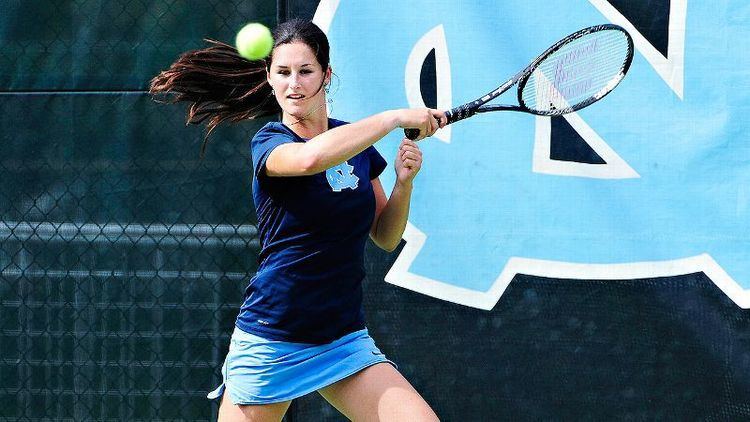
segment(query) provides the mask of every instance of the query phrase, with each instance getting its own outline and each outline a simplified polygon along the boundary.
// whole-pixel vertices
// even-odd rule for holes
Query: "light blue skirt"
[[[389,361],[377,347],[366,329],[348,334],[330,343],[321,345],[268,340],[241,330],[236,326],[231,338],[229,350],[222,368],[223,383],[208,395],[208,399],[216,399],[226,392],[234,405],[267,404],[291,400],[325,387],[377,363],[386,362],[396,366],[393,362]]]

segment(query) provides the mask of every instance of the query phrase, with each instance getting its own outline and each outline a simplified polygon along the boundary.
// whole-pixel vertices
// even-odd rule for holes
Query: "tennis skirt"
[[[325,387],[377,363],[386,362],[395,366],[376,346],[366,328],[346,335],[330,343],[321,345],[270,340],[245,332],[236,327],[231,338],[229,350],[222,368],[223,383],[208,395],[208,399],[216,399],[227,393],[231,402],[236,405],[267,404],[291,400]]]

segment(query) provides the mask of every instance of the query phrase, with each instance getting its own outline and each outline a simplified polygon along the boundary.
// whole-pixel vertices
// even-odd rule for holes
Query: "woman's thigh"
[[[348,418],[355,421],[439,421],[438,417],[420,395],[402,375],[391,365],[387,363],[378,363],[318,391],[324,398]]]
[[[236,422],[243,421],[261,422],[272,421],[274,422],[281,421],[290,404],[290,401],[263,405],[235,405],[231,403],[225,390],[222,398],[218,414],[218,422]]]

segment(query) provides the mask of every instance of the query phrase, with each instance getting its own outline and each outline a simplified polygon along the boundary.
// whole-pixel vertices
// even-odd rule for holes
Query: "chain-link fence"
[[[119,420],[212,419],[216,410],[204,397],[220,380],[219,372],[244,287],[256,268],[257,240],[250,185],[252,175],[247,142],[262,121],[217,130],[212,136],[205,160],[198,159],[203,130],[184,126],[184,107],[159,105],[146,94],[149,79],[170,64],[182,51],[202,47],[202,37],[231,41],[236,30],[248,21],[275,22],[276,1],[89,1],[6,1],[0,4],[0,115],[3,151],[0,162],[0,420]]]

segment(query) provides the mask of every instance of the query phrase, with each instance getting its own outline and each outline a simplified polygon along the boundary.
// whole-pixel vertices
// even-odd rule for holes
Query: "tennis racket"
[[[625,76],[632,62],[634,52],[633,39],[620,25],[605,24],[586,28],[569,35],[549,48],[524,69],[494,90],[475,100],[452,109],[446,112],[447,125],[470,117],[477,113],[511,110],[546,116],[558,116],[579,110],[601,99],[613,90]],[[487,105],[485,104],[501,95],[517,83],[518,88],[517,95],[518,105]],[[419,129],[408,128],[404,130],[406,137],[413,140],[419,136]]]

